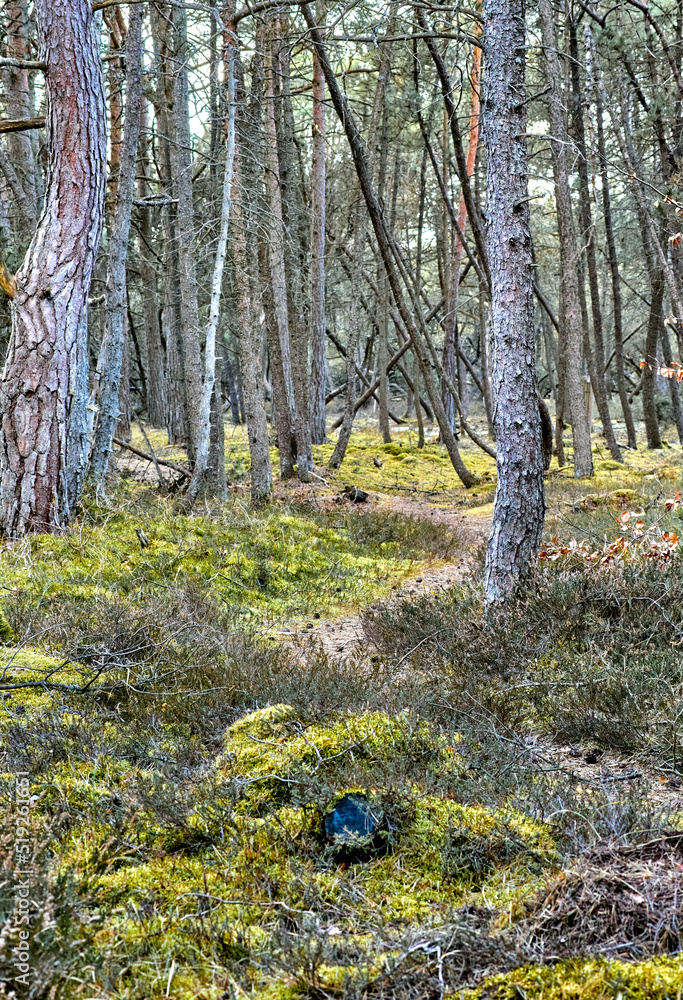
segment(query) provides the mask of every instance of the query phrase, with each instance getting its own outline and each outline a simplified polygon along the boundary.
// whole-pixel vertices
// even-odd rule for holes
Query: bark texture
[[[102,481],[107,472],[117,423],[120,414],[119,401],[125,342],[125,321],[127,304],[126,285],[126,263],[135,181],[135,168],[140,130],[142,103],[142,11],[140,5],[132,5],[125,47],[126,61],[126,115],[120,159],[120,167],[109,246],[109,255],[105,291],[105,332],[98,361],[96,395],[98,407],[98,416],[91,458],[90,474],[98,484]]]
[[[46,64],[47,132],[49,159],[46,197],[38,228],[16,277],[16,289],[12,307],[12,332],[5,366],[0,383],[0,473],[1,479],[0,530],[5,536],[18,537],[29,531],[51,531],[65,526],[81,494],[87,446],[87,299],[102,227],[106,168],[106,112],[99,47],[99,20],[86,0],[37,0],[35,7],[40,39],[40,59]]]
[[[525,89],[525,0],[483,0],[486,80],[483,122],[487,156],[488,198],[487,252],[491,278],[492,303],[493,371],[497,449],[497,484],[493,516],[493,527],[487,548],[484,596],[489,607],[505,602],[530,571],[538,555],[544,519],[544,492],[540,418],[536,392],[532,251],[529,216],[526,138],[526,104],[519,100]]]

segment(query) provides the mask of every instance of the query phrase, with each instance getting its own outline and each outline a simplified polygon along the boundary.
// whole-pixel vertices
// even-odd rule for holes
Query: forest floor
[[[4,911],[11,900],[13,793],[17,772],[31,772],[32,997],[318,1000],[365,997],[561,1000],[681,1000],[683,976],[680,894],[683,890],[683,677],[679,648],[683,634],[683,584],[677,547],[681,511],[670,503],[680,486],[681,448],[626,453],[624,464],[612,463],[595,440],[596,476],[580,483],[556,467],[547,475],[547,526],[539,574],[502,622],[483,617],[481,573],[495,483],[493,462],[464,443],[462,455],[482,480],[471,492],[462,489],[436,441],[419,450],[410,426],[387,446],[367,427],[355,435],[340,473],[325,469],[331,446],[318,447],[313,484],[277,483],[274,503],[256,512],[248,503],[248,455],[242,431],[228,429],[229,502],[199,505],[189,518],[176,497],[160,494],[148,462],[118,456],[123,475],[106,500],[89,498],[68,533],[4,545],[0,559],[2,670],[0,677],[1,778],[8,803],[1,841]],[[183,456],[150,430],[133,445],[182,463]],[[1,979],[10,985],[14,974],[3,936]]]

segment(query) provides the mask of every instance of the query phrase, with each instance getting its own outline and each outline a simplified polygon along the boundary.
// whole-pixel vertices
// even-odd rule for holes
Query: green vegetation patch
[[[489,978],[476,989],[464,991],[463,996],[469,1000],[676,1000],[683,992],[683,959],[679,957],[659,957],[643,962],[631,963],[601,959],[577,959],[544,966],[531,966],[509,973]]]
[[[4,546],[0,560],[0,584],[14,595],[4,605],[15,631],[22,633],[26,615],[18,610],[29,602],[33,608],[61,603],[82,604],[105,598],[129,601],[190,585],[208,590],[236,624],[260,624],[322,612],[331,617],[386,593],[396,581],[449,546],[442,530],[397,518],[364,514],[345,508],[326,513],[274,505],[256,513],[238,498],[201,516],[188,517],[177,512],[172,501],[153,497],[148,491],[138,490],[131,499],[109,510],[91,505],[64,535],[37,535]],[[149,543],[143,548],[135,529],[142,531]]]
[[[315,719],[287,705],[275,705],[246,715],[230,726],[215,765],[197,769],[180,783],[170,772],[102,754],[90,761],[63,760],[34,785],[35,815],[54,832],[43,858],[56,918],[40,945],[59,969],[60,996],[77,996],[76,959],[92,968],[93,988],[107,995],[135,998],[163,995],[172,975],[175,996],[220,996],[230,982],[236,991],[274,991],[288,982],[297,995],[306,994],[311,979],[339,988],[355,976],[371,976],[387,958],[387,941],[409,932],[444,926],[459,906],[491,906],[508,920],[560,865],[555,841],[547,826],[514,809],[467,805],[429,791],[437,778],[454,780],[467,769],[456,740],[405,714],[337,712]],[[350,791],[371,801],[382,823],[376,839],[362,851],[330,842],[322,818]]]

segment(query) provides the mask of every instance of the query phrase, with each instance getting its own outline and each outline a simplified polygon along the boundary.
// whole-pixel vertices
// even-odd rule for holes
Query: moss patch
[[[655,958],[645,962],[633,963],[611,961],[600,959],[566,961],[550,966],[532,966],[488,979],[475,990],[466,990],[463,995],[470,1000],[573,1000],[675,1000],[683,991],[683,958]]]

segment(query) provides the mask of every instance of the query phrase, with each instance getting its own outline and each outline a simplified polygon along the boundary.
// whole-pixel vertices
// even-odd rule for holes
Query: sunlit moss
[[[111,510],[93,507],[63,535],[35,535],[5,546],[0,566],[0,585],[40,602],[63,600],[87,602],[98,597],[109,597],[123,601],[136,595],[163,592],[170,586],[193,585],[211,588],[212,597],[230,612],[235,624],[289,619],[323,610],[331,617],[390,591],[392,584],[416,568],[414,563],[430,559],[429,542],[421,538],[417,524],[392,531],[390,519],[383,519],[382,525],[360,524],[356,511],[338,510],[327,513],[289,509],[278,504],[256,513],[239,499],[217,507],[210,515],[189,517],[177,512],[171,501],[151,497],[143,491]],[[146,549],[140,546],[135,528],[141,528],[150,542]]]
[[[528,1000],[617,1000],[676,1000],[683,992],[683,957],[655,957],[647,961],[632,963],[602,959],[576,959],[551,965],[525,967],[510,973],[489,978],[476,989],[464,991],[463,996],[468,1000],[512,1000],[519,997]]]

